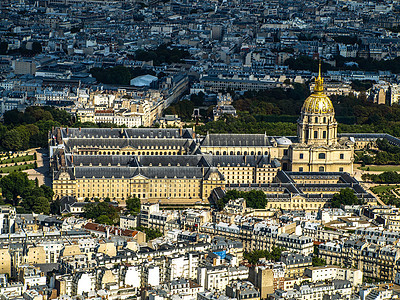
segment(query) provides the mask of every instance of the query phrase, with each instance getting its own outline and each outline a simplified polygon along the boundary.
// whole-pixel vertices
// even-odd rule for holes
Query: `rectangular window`
[[[304,158],[304,154],[302,153],[300,153],[299,158],[302,159]]]
[[[340,154],[340,159],[344,159],[344,154]]]
[[[323,138],[326,138],[326,131],[323,131]]]
[[[318,132],[316,131],[314,131],[314,138],[318,138]]]

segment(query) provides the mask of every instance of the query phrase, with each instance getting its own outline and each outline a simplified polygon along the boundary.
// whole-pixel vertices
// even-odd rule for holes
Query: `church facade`
[[[314,91],[304,102],[298,122],[297,136],[298,140],[290,148],[290,165],[289,170],[297,172],[346,172],[353,174],[354,146],[354,142],[348,137],[338,138],[337,128],[338,124],[335,118],[334,108],[330,99],[324,94],[323,87],[323,80],[320,73],[315,84]]]

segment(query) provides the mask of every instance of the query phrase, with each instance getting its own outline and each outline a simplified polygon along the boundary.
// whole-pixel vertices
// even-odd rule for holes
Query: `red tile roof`
[[[84,227],[84,229],[91,231],[95,231],[99,232],[106,233],[108,227],[109,234],[114,235],[130,237],[134,237],[137,235],[138,231],[131,230],[127,229],[123,229],[118,227],[93,223],[88,222]]]

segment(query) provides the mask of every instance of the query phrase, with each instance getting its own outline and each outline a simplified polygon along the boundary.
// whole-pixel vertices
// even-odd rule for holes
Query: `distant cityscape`
[[[75,0],[1,0],[0,8],[0,300],[117,300],[130,299],[153,300],[357,300],[399,299],[400,290],[400,3],[395,1],[299,1]]]

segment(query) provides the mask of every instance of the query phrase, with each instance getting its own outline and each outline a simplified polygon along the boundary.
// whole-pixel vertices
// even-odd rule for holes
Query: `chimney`
[[[179,134],[181,138],[182,136],[182,127],[179,128]]]
[[[81,132],[81,127],[79,127],[79,132]]]
[[[69,132],[69,128],[67,126],[66,131],[67,135]]]

